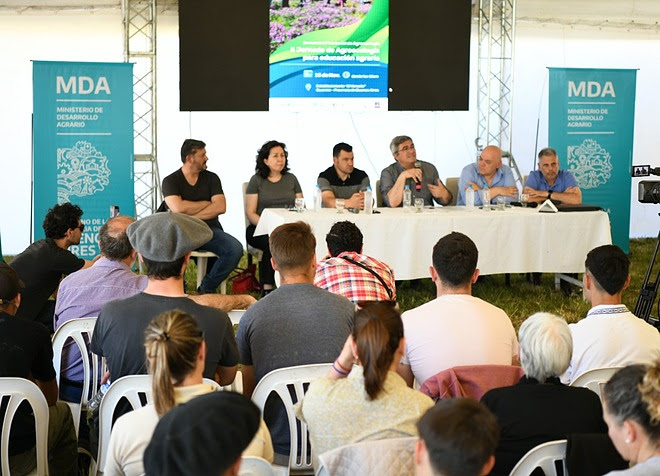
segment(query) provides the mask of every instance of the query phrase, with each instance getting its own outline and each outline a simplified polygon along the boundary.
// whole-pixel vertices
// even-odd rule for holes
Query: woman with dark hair
[[[262,297],[275,287],[274,272],[270,260],[271,256],[269,248],[268,236],[264,235],[255,237],[254,232],[264,208],[289,208],[294,206],[295,199],[303,197],[302,190],[296,176],[288,172],[288,154],[285,144],[277,141],[271,140],[262,145],[257,153],[256,160],[255,174],[250,180],[246,190],[245,209],[246,215],[250,223],[246,231],[247,244],[263,251],[263,256],[259,265],[259,274],[262,291]]]
[[[144,475],[143,454],[149,442],[160,417],[176,406],[185,403],[198,396],[216,391],[216,387],[203,382],[203,374],[205,363],[206,347],[203,334],[194,318],[178,309],[162,313],[152,320],[145,331],[145,352],[152,381],[153,403],[142,408],[128,413],[119,418],[112,429],[104,472],[105,476],[122,475]],[[260,430],[244,454],[264,457],[272,461],[273,453],[270,435],[262,419]]]
[[[634,466],[627,470],[610,472],[607,476],[622,475],[630,476],[655,475],[660,474],[660,361],[656,361],[652,366],[630,365],[616,372],[605,386],[603,392],[603,415],[608,427],[608,433],[619,454]]]
[[[308,424],[312,446],[317,455],[340,446],[362,441],[417,435],[416,422],[434,403],[429,397],[408,387],[403,379],[395,371],[405,349],[403,326],[399,312],[390,305],[383,303],[373,303],[357,311],[354,320],[354,328],[328,375],[311,383],[305,396],[297,410],[298,416]]]

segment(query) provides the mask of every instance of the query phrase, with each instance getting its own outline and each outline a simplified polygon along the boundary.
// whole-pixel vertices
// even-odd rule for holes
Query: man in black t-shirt
[[[214,233],[211,240],[201,246],[200,249],[210,251],[217,255],[218,259],[208,271],[202,282],[198,293],[214,293],[218,287],[237,265],[243,254],[243,248],[240,242],[230,235],[224,232],[217,217],[226,212],[226,202],[220,179],[215,173],[208,171],[206,163],[208,159],[204,142],[192,139],[185,139],[181,149],[181,158],[183,165],[180,169],[163,179],[162,189],[167,207],[174,212],[184,214],[204,220]]]
[[[75,475],[77,467],[77,441],[71,413],[65,402],[57,402],[58,391],[53,364],[53,351],[49,333],[43,326],[29,320],[16,317],[16,313],[21,304],[21,292],[24,287],[16,272],[5,263],[0,263],[0,377],[18,377],[32,380],[41,390],[49,406],[49,429],[48,447],[50,474],[57,475]],[[36,467],[35,442],[35,429],[30,405],[26,401],[19,406],[12,423],[9,447],[11,473],[26,474]],[[6,405],[3,405],[0,415],[0,422],[4,417]]]
[[[369,177],[364,171],[354,168],[354,155],[352,146],[342,142],[337,144],[333,148],[333,165],[321,173],[318,178],[317,182],[322,192],[323,207],[335,208],[335,199],[340,198],[345,199],[345,207],[364,209],[364,192],[370,185]]]
[[[25,250],[13,259],[10,266],[17,272],[20,278],[25,284],[25,289],[22,294],[22,304],[16,316],[43,323],[52,334],[55,300],[48,300],[56,291],[63,276],[92,265],[93,261],[83,260],[67,250],[70,246],[79,244],[84,227],[81,221],[82,211],[79,206],[68,203],[56,205],[48,211],[43,222],[43,227],[46,238],[33,243]]]

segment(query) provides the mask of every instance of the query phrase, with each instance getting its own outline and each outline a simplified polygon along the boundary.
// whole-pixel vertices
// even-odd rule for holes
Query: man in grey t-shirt
[[[303,222],[280,225],[271,234],[269,239],[273,265],[281,273],[281,286],[250,307],[241,320],[237,335],[237,340],[242,368],[244,394],[250,398],[257,382],[270,371],[281,368],[306,364],[333,362],[339,354],[352,327],[354,305],[345,298],[313,286],[316,263],[315,249],[316,242],[309,225]],[[275,463],[288,465],[289,443],[288,421],[281,402],[268,400],[264,414],[264,418],[271,432],[275,453]]]

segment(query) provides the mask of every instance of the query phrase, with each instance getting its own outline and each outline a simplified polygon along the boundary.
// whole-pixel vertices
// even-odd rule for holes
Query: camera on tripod
[[[648,181],[644,180],[639,182],[638,187],[638,201],[641,203],[652,203],[656,204],[660,203],[660,181]],[[660,175],[660,167],[652,168],[648,165],[634,165],[632,168],[632,178],[646,177],[653,175]]]

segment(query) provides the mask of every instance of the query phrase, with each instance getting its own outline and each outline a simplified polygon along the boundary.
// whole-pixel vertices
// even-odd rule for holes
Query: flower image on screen
[[[269,64],[270,110],[301,110],[328,109],[351,111],[387,109],[388,81],[389,9],[389,0],[287,0],[271,0],[270,5],[270,51]]]

